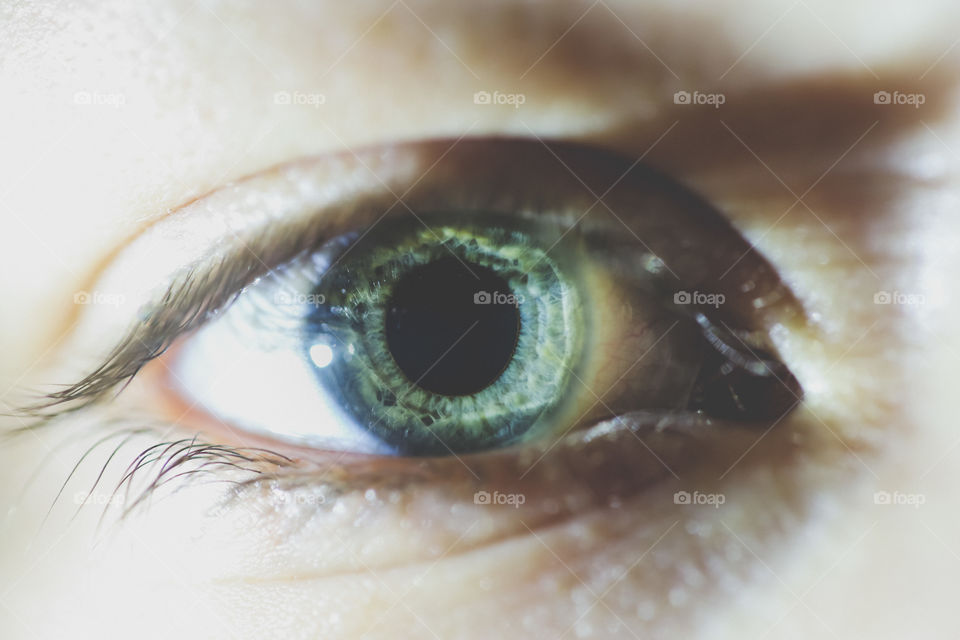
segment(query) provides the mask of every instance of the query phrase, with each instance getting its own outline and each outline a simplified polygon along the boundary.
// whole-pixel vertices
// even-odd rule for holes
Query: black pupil
[[[489,268],[448,257],[414,268],[399,280],[390,299],[386,320],[386,336],[388,347],[401,371],[419,386],[434,393],[450,396],[470,395],[483,389],[499,377],[513,356],[520,329],[520,316],[506,281]]]

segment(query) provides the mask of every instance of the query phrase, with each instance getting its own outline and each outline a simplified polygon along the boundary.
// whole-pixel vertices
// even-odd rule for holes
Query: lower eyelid
[[[637,500],[653,504],[647,519],[677,517],[673,494],[681,483],[698,478],[698,486],[706,486],[704,475],[713,483],[752,444],[758,433],[730,425],[705,424],[697,417],[677,418],[676,430],[665,424],[663,417],[632,417],[634,430],[611,424],[598,426],[591,435],[584,432],[555,445],[537,462],[547,446],[525,452],[518,450],[457,459],[396,460],[342,467],[342,474],[319,467],[312,472],[301,469],[249,487],[249,493],[237,495],[236,509],[226,513],[248,524],[251,511],[271,531],[284,531],[282,539],[261,540],[280,561],[243,568],[245,579],[265,580],[289,578],[283,567],[313,567],[301,579],[386,568],[435,559],[438,552],[447,549],[445,556],[472,550],[557,525],[599,509],[626,508]],[[516,480],[523,469],[531,470],[522,480]],[[771,437],[771,444],[780,448],[782,443]]]

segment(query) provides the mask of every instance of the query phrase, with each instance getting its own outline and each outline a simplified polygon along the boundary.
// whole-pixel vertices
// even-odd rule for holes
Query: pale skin
[[[513,510],[462,509],[434,485],[405,513],[371,507],[362,519],[334,518],[295,538],[285,538],[269,512],[206,518],[215,489],[186,491],[133,515],[104,537],[95,537],[96,506],[72,521],[72,495],[100,470],[91,466],[67,490],[67,505],[41,524],[70,468],[102,433],[88,428],[41,462],[83,419],[4,443],[0,456],[0,504],[5,515],[0,556],[0,635],[6,638],[111,637],[545,637],[956,637],[955,573],[960,567],[960,528],[952,490],[960,478],[954,413],[958,255],[954,246],[960,163],[956,98],[960,48],[954,48],[959,10],[951,3],[829,3],[705,2],[677,8],[673,3],[405,3],[107,3],[16,7],[1,22],[3,117],[0,121],[2,311],[4,411],[14,410],[26,391],[69,381],[90,355],[68,337],[87,309],[72,304],[75,291],[95,289],[98,271],[148,224],[225,183],[301,157],[401,140],[497,135],[570,139],[612,149],[664,171],[711,202],[769,259],[814,319],[815,330],[774,336],[778,347],[805,390],[804,405],[770,431],[732,437],[728,451],[680,481],[672,478],[614,501],[602,495],[570,507],[565,517],[543,523]],[[674,504],[673,494],[683,488],[724,496],[723,506]],[[474,103],[478,90],[523,95],[523,105]],[[674,103],[676,90],[724,96],[723,105]],[[322,104],[277,104],[276,92],[323,95]],[[876,91],[923,97],[923,105],[875,103]],[[130,389],[127,405],[149,404],[149,382]],[[890,305],[874,301],[879,292],[891,292]]]

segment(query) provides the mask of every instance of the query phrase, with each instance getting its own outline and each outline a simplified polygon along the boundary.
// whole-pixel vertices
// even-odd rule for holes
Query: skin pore
[[[779,272],[810,317],[809,328],[771,336],[804,390],[804,404],[769,431],[733,430],[701,453],[670,449],[664,458],[683,472],[617,495],[579,448],[564,456],[580,476],[543,487],[528,479],[529,504],[486,509],[472,503],[476,480],[459,464],[442,465],[405,489],[378,484],[338,496],[320,514],[292,516],[268,496],[253,495],[210,516],[222,486],[194,486],[98,530],[99,506],[76,510],[76,493],[90,488],[113,445],[82,467],[46,516],[72,467],[125,411],[162,421],[161,366],[148,370],[107,408],[3,441],[0,451],[0,636],[5,638],[108,637],[597,637],[955,637],[953,576],[960,563],[960,528],[953,497],[958,468],[952,384],[960,340],[951,329],[957,309],[958,153],[956,7],[947,2],[898,3],[760,2],[455,2],[404,0],[361,3],[27,3],[8,6],[0,23],[1,169],[0,310],[2,410],[10,414],[32,391],[75,381],[101,353],[73,334],[77,323],[111,315],[110,305],[75,305],[76,291],[96,291],[97,277],[133,238],[174,211],[229,182],[299,158],[399,141],[502,135],[575,141],[615,150],[667,173],[722,211]],[[141,433],[104,482],[112,489],[135,454],[159,440]],[[724,504],[676,504],[677,491],[724,496]],[[922,105],[876,101],[877,92],[923,97]],[[685,104],[678,92],[724,97],[722,104]],[[203,425],[180,423],[164,440],[189,439]],[[522,98],[522,104],[475,101],[481,91]],[[637,465],[657,463],[636,443]],[[25,426],[23,417],[1,418],[4,429]]]

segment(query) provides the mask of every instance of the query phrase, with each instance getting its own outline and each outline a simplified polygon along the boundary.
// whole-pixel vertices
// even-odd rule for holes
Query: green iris
[[[302,347],[307,354],[315,344],[332,344],[340,356],[327,366],[316,368],[316,375],[353,421],[399,452],[417,455],[447,454],[498,447],[523,438],[562,409],[564,391],[581,364],[585,320],[569,248],[546,251],[561,239],[560,233],[514,219],[495,221],[486,216],[479,222],[434,224],[430,217],[384,223],[346,247],[327,255],[332,264],[313,293],[326,301],[307,317]]]

